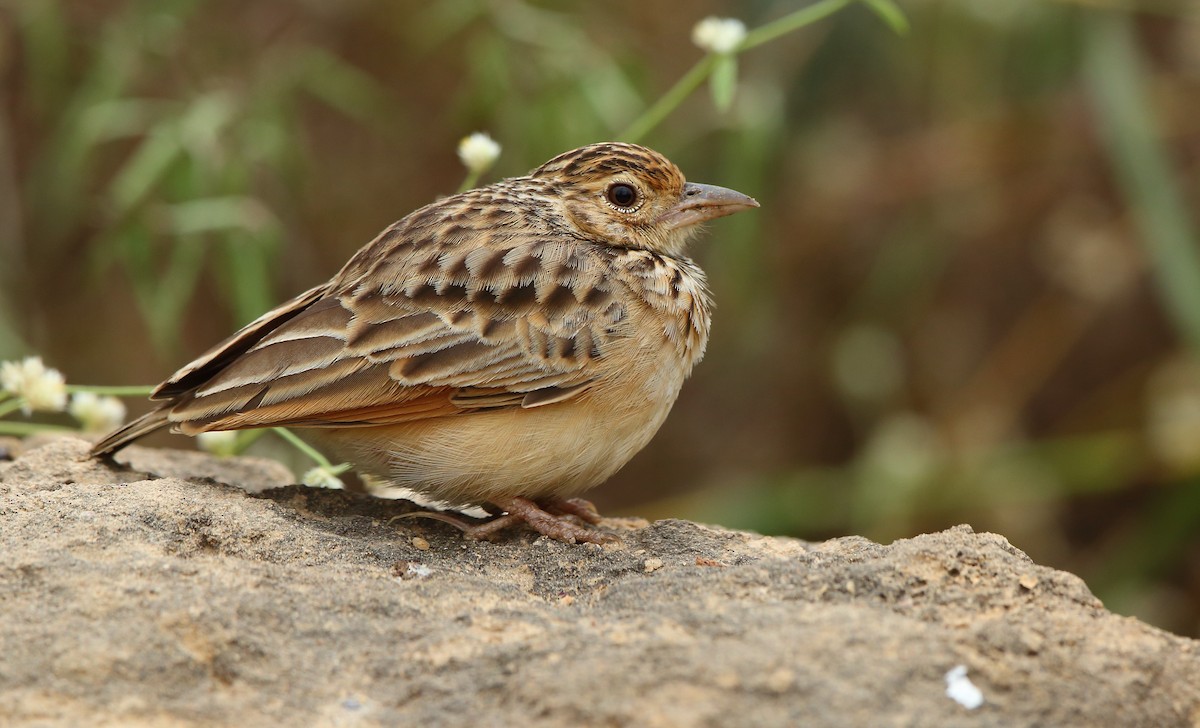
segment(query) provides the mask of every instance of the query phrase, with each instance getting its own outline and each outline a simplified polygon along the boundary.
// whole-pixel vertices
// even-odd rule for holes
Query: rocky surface
[[[85,443],[58,439],[0,467],[0,725],[256,725],[871,726],[1196,725],[1200,722],[1200,644],[1109,613],[1076,576],[1038,566],[1000,537],[962,527],[882,546],[854,537],[813,544],[667,520],[639,528],[615,524],[623,545],[605,548],[552,542],[518,530],[497,543],[465,542],[454,529],[434,521],[388,520],[412,508],[408,503],[292,486],[250,494],[291,480],[279,465],[247,459],[222,461],[191,453],[130,449],[135,469],[117,470],[84,459]],[[945,675],[961,664],[984,700],[973,710],[947,696]]]

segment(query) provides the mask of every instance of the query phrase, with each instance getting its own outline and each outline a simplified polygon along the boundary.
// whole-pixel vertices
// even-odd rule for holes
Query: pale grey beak
[[[744,210],[759,207],[759,203],[752,198],[739,192],[718,186],[695,183],[686,183],[681,197],[678,203],[658,218],[658,222],[672,229],[682,228],[708,220],[732,214]]]

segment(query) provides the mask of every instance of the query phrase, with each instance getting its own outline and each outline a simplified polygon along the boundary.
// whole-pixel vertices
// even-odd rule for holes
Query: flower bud
[[[305,472],[301,479],[302,484],[309,487],[335,489],[344,489],[344,484],[341,479],[327,468],[323,466],[318,466],[312,468]]]
[[[0,388],[23,399],[22,409],[27,416],[34,410],[55,411],[63,411],[67,404],[67,395],[64,377],[59,371],[45,367],[41,357],[28,357],[19,362],[8,361],[0,363]]]
[[[745,24],[740,20],[732,18],[721,18],[710,16],[698,22],[693,28],[692,37],[693,42],[702,49],[712,53],[729,54],[738,48],[745,38],[747,33]]]
[[[494,164],[501,152],[501,146],[487,134],[482,132],[476,132],[462,139],[458,146],[458,156],[469,171],[475,174],[480,174],[488,169]]]
[[[126,415],[126,407],[118,398],[110,396],[100,396],[94,393],[85,391],[73,394],[67,411],[80,422],[86,432],[104,432],[114,429],[123,423]]]

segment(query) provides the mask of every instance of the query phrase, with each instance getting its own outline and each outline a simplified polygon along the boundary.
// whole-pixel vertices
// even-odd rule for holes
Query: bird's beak
[[[759,203],[752,198],[739,192],[718,186],[694,183],[686,183],[680,201],[660,216],[656,222],[664,225],[670,229],[684,228],[704,221],[732,214],[744,210],[759,207]]]

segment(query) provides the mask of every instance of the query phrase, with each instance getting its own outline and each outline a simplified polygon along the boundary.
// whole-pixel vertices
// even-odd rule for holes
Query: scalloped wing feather
[[[497,249],[477,248],[464,255],[448,256],[441,246],[413,248],[399,261],[393,254],[378,258],[361,277],[388,283],[372,289],[345,282],[340,294],[304,295],[266,315],[163,385],[163,392],[178,392],[179,383],[196,382],[171,409],[170,419],[183,432],[274,426],[359,427],[392,424],[483,409],[545,406],[573,398],[590,388],[595,362],[620,332],[626,314],[603,277],[577,273],[601,267],[578,260],[578,250],[536,241]]]

